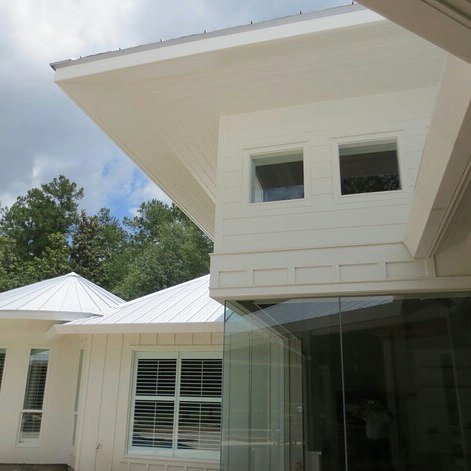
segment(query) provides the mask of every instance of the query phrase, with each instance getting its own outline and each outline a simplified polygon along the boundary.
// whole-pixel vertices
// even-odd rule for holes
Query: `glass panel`
[[[179,408],[178,435],[178,448],[183,449],[204,450],[217,452],[220,450],[221,424],[221,403],[187,402],[181,401]]]
[[[222,360],[218,359],[182,359],[181,364],[180,396],[193,397],[221,397],[222,375]]]
[[[341,193],[344,195],[351,194],[397,190],[400,189],[400,182],[397,155],[397,145],[395,141],[382,141],[384,142],[365,143],[343,144],[339,146],[340,169],[341,179]]]
[[[297,152],[282,155],[278,154],[253,158],[252,187],[251,202],[264,202],[285,200],[298,199],[304,198],[304,185],[303,156],[302,152]]]
[[[176,383],[177,359],[147,358],[139,358],[137,364],[136,388],[135,392],[136,396],[175,396]]]
[[[471,298],[458,296],[450,297],[425,296],[415,297],[387,296],[326,299],[297,299],[274,303],[238,302],[226,307],[223,400],[223,468],[227,471],[283,470],[302,469],[313,471],[471,471]]]
[[[259,304],[244,302],[226,308],[224,372],[223,466],[229,471],[269,469],[274,471],[288,469],[328,470],[333,471],[344,469],[343,402],[340,351],[338,300],[294,300],[271,304]]]
[[[469,298],[439,298],[403,299],[391,297],[377,298],[355,298],[342,300],[342,316],[348,455],[349,471],[387,470],[406,471],[447,471],[470,470],[471,420],[471,342],[470,320],[471,304]]]
[[[136,400],[134,404],[133,419],[132,442],[132,446],[140,447],[161,448],[172,448],[173,444],[174,410],[175,406],[173,401]]]
[[[42,412],[26,412],[22,414],[20,436],[20,443],[36,442],[39,440],[42,417]]]

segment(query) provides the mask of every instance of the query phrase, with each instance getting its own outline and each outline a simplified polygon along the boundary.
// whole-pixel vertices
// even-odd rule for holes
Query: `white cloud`
[[[344,0],[300,0],[296,2],[245,0],[182,0],[177,1],[158,0],[0,0],[0,143],[0,204],[12,205],[18,195],[62,173],[85,188],[84,207],[91,213],[105,205],[122,214],[130,214],[144,201],[154,198],[169,202],[168,197],[153,183],[148,180],[123,153],[86,118],[53,83],[49,62],[185,35],[295,13],[301,9],[306,11],[348,2]]]
[[[36,59],[45,63],[54,57],[58,59],[101,51],[104,48],[116,46],[122,36],[123,30],[128,18],[137,7],[139,0],[121,0],[117,1],[109,0],[16,0],[14,1],[5,1],[2,7],[2,12],[9,21],[13,38],[20,51],[31,59]],[[132,41],[138,38],[132,38],[132,32],[127,31],[126,36]]]

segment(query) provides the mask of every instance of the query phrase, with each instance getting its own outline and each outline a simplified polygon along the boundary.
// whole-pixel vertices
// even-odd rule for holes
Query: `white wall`
[[[72,442],[73,426],[73,413],[79,354],[79,346],[76,338],[61,338],[51,341],[47,340],[45,334],[53,323],[48,321],[8,320],[0,320],[0,348],[6,348],[6,361],[0,391],[0,446],[0,463],[29,463],[42,464],[67,463]],[[29,363],[30,351],[34,348],[43,348],[50,349],[50,354],[46,382],[40,440],[37,445],[18,444],[18,436]]]
[[[80,406],[80,416],[75,463],[71,463],[75,470],[84,471],[96,470],[157,471],[206,471],[219,469],[219,463],[212,461],[185,460],[168,458],[164,459],[127,456],[127,438],[131,388],[133,355],[135,351],[175,351],[183,350],[222,351],[222,333],[186,333],[174,334],[170,333],[148,334],[102,334],[85,336],[87,346],[84,364]]]
[[[403,90],[381,95],[366,96],[224,117],[220,119],[215,249],[211,261],[211,295],[218,299],[227,299],[343,293],[446,289],[453,285],[455,290],[470,287],[469,279],[459,282],[437,278],[433,259],[413,259],[404,244],[405,230],[422,153],[435,102],[436,88]],[[402,190],[392,192],[341,196],[337,149],[339,142],[389,138],[397,138]],[[249,202],[250,155],[300,147],[304,148],[305,200],[253,204]]]

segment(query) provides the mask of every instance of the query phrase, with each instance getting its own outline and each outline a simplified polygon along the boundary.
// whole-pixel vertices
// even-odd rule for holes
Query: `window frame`
[[[41,446],[41,434],[43,427],[44,415],[46,411],[46,398],[47,394],[48,380],[50,373],[51,360],[52,356],[52,351],[50,347],[43,347],[31,346],[28,350],[26,374],[24,383],[23,384],[23,393],[21,407],[19,415],[19,419],[17,435],[16,446],[23,447],[37,447]],[[30,365],[31,353],[36,350],[48,351],[47,368],[44,384],[43,400],[41,409],[26,409],[24,406],[28,384]],[[22,431],[23,415],[26,413],[37,413],[41,415],[41,421],[38,436],[37,438],[23,439],[21,437]]]
[[[283,207],[281,208],[302,207],[308,205],[311,199],[309,162],[312,160],[308,141],[300,141],[274,145],[255,147],[242,148],[242,158],[244,162],[242,175],[243,181],[242,188],[244,196],[243,198],[244,206],[251,211],[262,211],[270,208]],[[254,167],[255,167],[254,160],[270,157],[283,156],[283,154],[289,155],[301,154],[303,165],[303,176],[304,198],[269,201],[252,202],[252,182]]]
[[[180,391],[181,375],[181,362],[185,359],[218,359],[222,361],[223,356],[221,351],[203,350],[205,351],[196,350],[180,351],[182,350],[169,351],[153,350],[135,350],[133,353],[131,373],[129,404],[129,410],[127,426],[126,456],[133,456],[141,458],[168,458],[183,459],[192,458],[202,460],[220,460],[220,451],[198,450],[190,450],[178,449],[178,423],[180,410],[179,407],[181,399]],[[172,438],[172,447],[167,449],[155,447],[140,447],[132,445],[134,424],[134,406],[136,399],[137,369],[139,358],[160,359],[175,359],[177,362],[176,370],[175,395],[173,400],[174,408]],[[209,403],[214,402],[221,404],[221,426],[222,424],[222,390],[220,398],[208,398],[210,397],[195,398],[195,402]],[[221,380],[221,391],[222,389],[222,378]]]
[[[333,180],[334,184],[334,196],[337,202],[367,201],[399,199],[404,197],[409,193],[401,156],[401,151],[403,143],[403,131],[389,131],[389,132],[369,134],[365,134],[334,138],[331,139],[331,150],[334,176]],[[400,189],[373,192],[342,194],[341,185],[340,160],[340,154],[339,150],[341,146],[352,144],[353,145],[364,145],[380,143],[386,141],[395,141],[396,145],[397,162],[400,186]]]

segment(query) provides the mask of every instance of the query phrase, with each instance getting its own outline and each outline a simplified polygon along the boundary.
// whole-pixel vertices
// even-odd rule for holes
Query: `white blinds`
[[[173,433],[177,371],[177,359],[149,358],[138,358],[137,364],[134,411],[133,418],[132,445],[137,447],[164,448],[173,448]]]
[[[180,396],[205,397],[221,397],[222,377],[222,363],[220,359],[181,359],[181,375]]]
[[[181,359],[180,401],[178,429],[178,441],[177,448],[182,449],[193,449],[213,451],[218,451],[220,446],[221,402],[222,376],[222,361],[218,359],[195,359]]]
[[[42,411],[49,356],[49,350],[41,349],[32,349],[30,355],[30,359],[24,401],[21,422],[20,439],[20,443],[29,442],[35,442],[39,440],[39,436],[42,418]]]
[[[6,354],[6,350],[4,349],[0,349],[0,388],[1,386],[3,375],[4,367]]]
[[[132,427],[130,444],[132,448],[143,451],[172,454],[179,456],[195,452],[207,457],[216,457],[220,446],[222,359],[213,357],[209,358],[168,358],[150,357],[148,353],[140,357],[138,353],[136,363],[136,371],[132,420]]]

